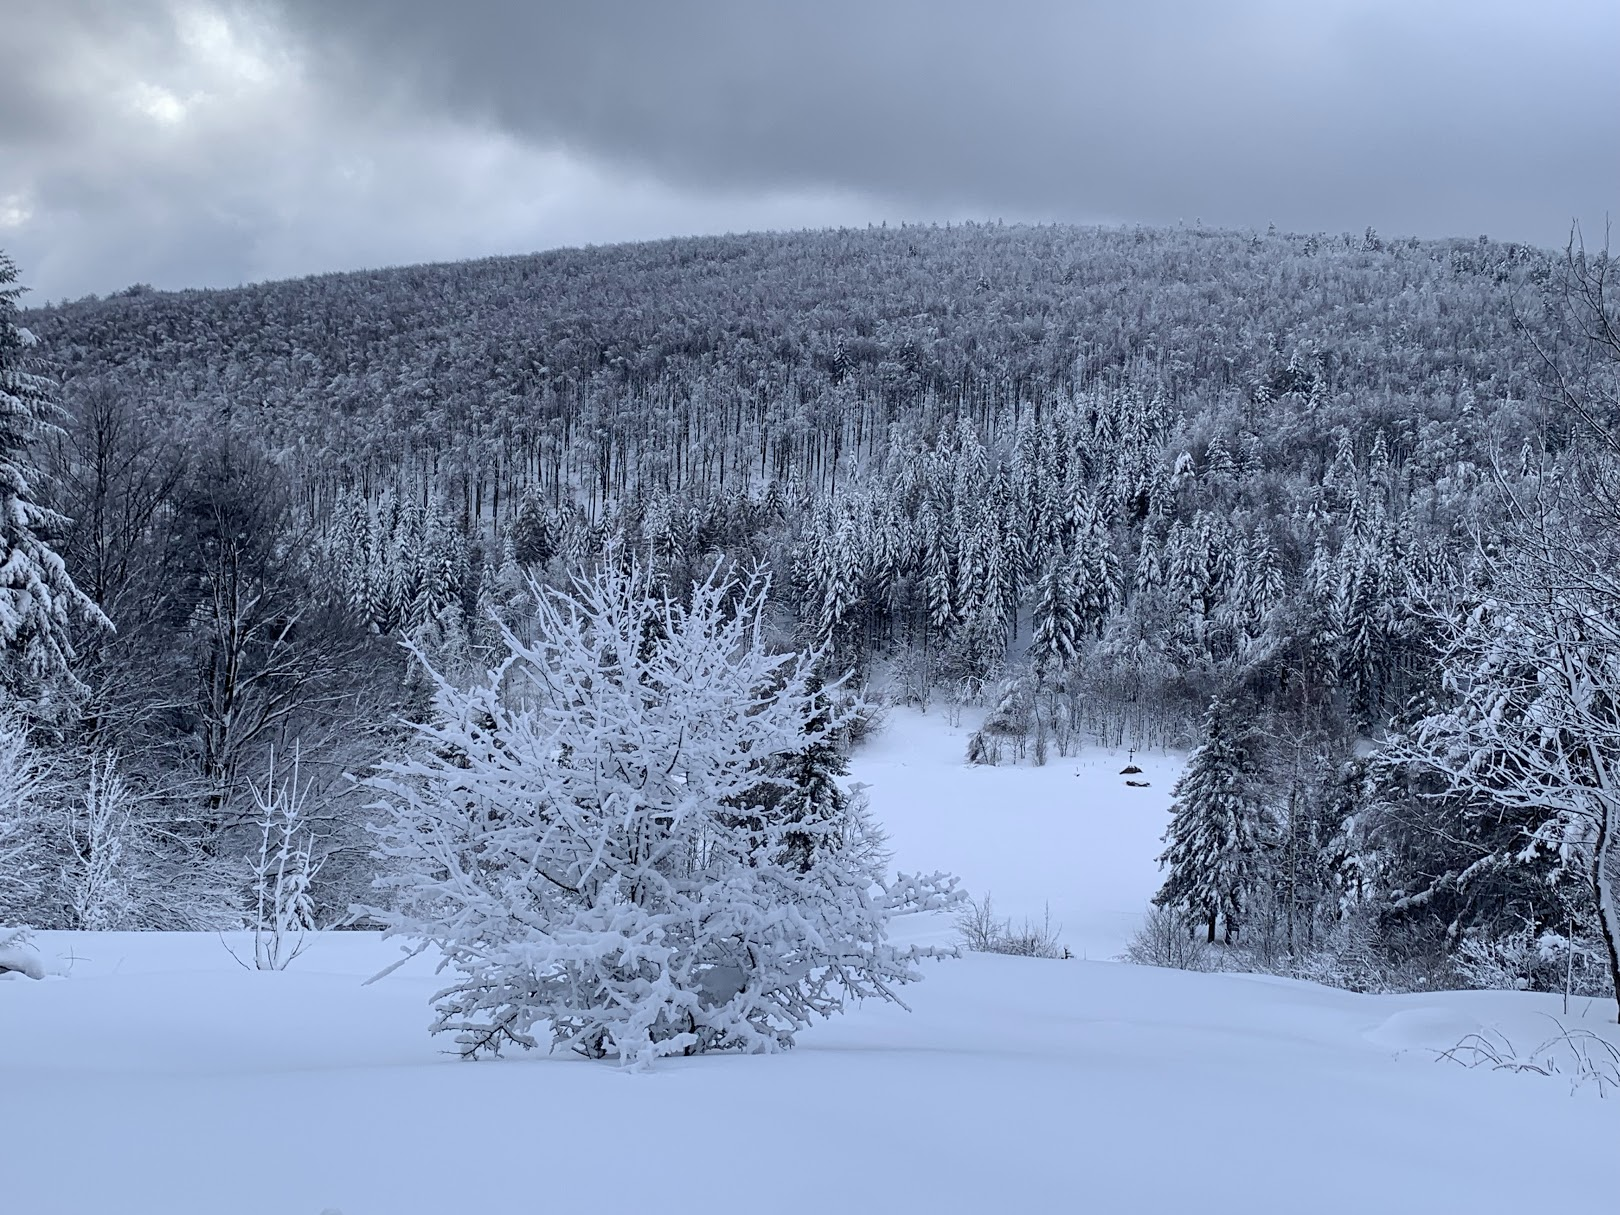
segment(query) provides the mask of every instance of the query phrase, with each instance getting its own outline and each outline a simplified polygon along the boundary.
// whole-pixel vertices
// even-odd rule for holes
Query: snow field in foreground
[[[1496,1027],[1524,1049],[1550,1036],[1557,997],[1476,992],[1376,998],[1259,976],[1184,974],[1102,961],[1041,961],[980,955],[926,965],[927,980],[902,992],[914,1011],[870,1004],[807,1032],[785,1056],[666,1060],[649,1076],[573,1059],[533,1056],[462,1065],[425,1034],[435,979],[423,958],[366,987],[360,985],[399,953],[369,933],[323,934],[286,973],[247,972],[212,935],[43,933],[36,940],[62,979],[0,981],[0,1212],[11,1215],[474,1215],[527,1211],[1018,1212],[1489,1212],[1614,1209],[1608,1161],[1620,1130],[1620,1102],[1556,1079],[1463,1069],[1434,1057],[1470,1032]],[[1003,915],[1037,914],[1047,898],[1071,948],[1095,958],[1116,952],[1158,881],[1154,857],[1175,770],[1169,760],[1139,757],[1151,790],[1124,790],[1117,757],[1096,754],[1035,769],[965,769],[964,738],[932,717],[903,713],[855,764],[905,868],[953,868],[977,894],[991,888]],[[1616,1038],[1607,1003],[1577,1001],[1570,1022]]]

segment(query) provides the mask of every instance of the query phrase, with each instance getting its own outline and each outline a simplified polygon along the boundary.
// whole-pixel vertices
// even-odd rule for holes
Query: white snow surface
[[[1124,790],[1121,757],[1099,752],[1033,769],[970,770],[960,763],[965,732],[904,712],[855,764],[905,868],[952,868],[1009,914],[1037,913],[1047,899],[1079,961],[1045,961],[978,955],[928,965],[926,981],[904,990],[913,1011],[871,1004],[808,1031],[787,1055],[665,1060],[649,1075],[543,1054],[467,1064],[445,1055],[425,1031],[435,979],[424,957],[367,987],[360,982],[399,955],[371,933],[324,933],[287,972],[248,972],[226,950],[251,958],[251,944],[198,934],[36,934],[56,977],[0,983],[0,1211],[22,1215],[461,1215],[582,1210],[684,1212],[1485,1212],[1613,1210],[1612,1151],[1620,1131],[1620,1103],[1562,1079],[1461,1068],[1434,1058],[1469,1032],[1495,1028],[1526,1048],[1550,1036],[1557,997],[1478,992],[1372,997],[1264,977],[1178,973],[1095,959],[1116,949],[1151,892],[1174,760],[1138,756],[1151,790]],[[1611,1035],[1612,1005],[1576,1000],[1570,1023]]]
[[[1052,756],[1046,765],[972,766],[963,759],[977,720],[971,714],[952,727],[941,712],[890,711],[885,729],[859,752],[852,763],[851,779],[866,784],[877,819],[889,834],[897,867],[905,871],[941,869],[959,876],[964,890],[977,899],[990,893],[997,917],[1040,922],[1048,909],[1062,940],[1079,959],[1114,959],[1124,948],[1161,879],[1157,863],[1181,758],[1162,754],[1134,754],[1138,774],[1124,775],[1134,753],[1090,749],[1075,757]],[[923,931],[909,925],[901,932],[935,941],[954,941],[954,928],[945,916]],[[1149,783],[1146,788],[1126,786],[1126,779]]]

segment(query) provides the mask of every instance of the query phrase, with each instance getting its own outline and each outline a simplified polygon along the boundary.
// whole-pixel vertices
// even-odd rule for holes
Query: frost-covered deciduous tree
[[[196,460],[176,502],[174,544],[184,556],[169,594],[188,611],[182,632],[170,640],[179,661],[181,683],[173,692],[189,724],[187,743],[203,809],[202,843],[210,853],[223,854],[227,832],[260,821],[248,779],[276,739],[300,735],[305,741],[352,716],[369,696],[367,685],[385,678],[388,669],[352,614],[338,604],[337,588],[320,583],[306,566],[307,541],[293,525],[288,486],[272,461],[228,428]]]
[[[64,861],[60,878],[67,910],[73,928],[92,930],[139,928],[141,842],[134,795],[120,773],[116,753],[91,755],[84,776],[84,787],[77,796],[65,799],[63,818]]]
[[[1491,561],[1491,592],[1477,608],[1453,627],[1445,646],[1445,700],[1392,746],[1391,756],[1443,776],[1446,793],[1465,797],[1469,819],[1490,827],[1475,834],[1469,871],[1444,875],[1442,881],[1465,883],[1474,872],[1537,861],[1584,875],[1611,979],[1620,996],[1620,571],[1620,549],[1613,530],[1620,517],[1620,460],[1610,457],[1578,479],[1575,489],[1525,507],[1519,541]]]
[[[290,771],[282,778],[272,749],[265,784],[252,786],[259,817],[260,845],[249,863],[254,914],[254,967],[259,970],[283,970],[304,951],[307,932],[315,927],[315,907],[309,888],[322,867],[322,859],[315,855],[316,841],[307,804],[309,787],[300,780],[300,755],[295,747]]]
[[[918,952],[888,942],[888,918],[900,909],[949,904],[955,887],[940,877],[885,882],[820,799],[813,814],[788,794],[793,761],[839,725],[814,680],[815,655],[771,654],[764,640],[765,581],[713,574],[682,604],[661,594],[646,571],[612,563],[567,594],[538,590],[533,644],[505,633],[506,657],[483,684],[465,692],[438,678],[434,719],[418,728],[420,753],[376,778],[384,818],[376,828],[393,908],[380,913],[393,933],[433,942],[457,978],[437,996],[435,1030],[452,1033],[467,1058],[549,1036],[553,1046],[643,1066],[659,1056],[715,1050],[772,1051],[792,1045],[795,1031],[861,997],[897,1000],[895,988],[916,978]]]

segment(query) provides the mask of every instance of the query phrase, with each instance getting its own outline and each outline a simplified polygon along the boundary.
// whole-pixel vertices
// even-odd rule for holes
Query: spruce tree
[[[786,826],[777,863],[806,873],[823,853],[840,852],[861,858],[877,876],[887,860],[883,832],[870,821],[863,793],[847,791],[839,779],[848,776],[848,762],[833,732],[835,710],[818,677],[809,681],[808,716],[802,731],[802,746],[778,758],[774,765],[778,791],[767,799],[770,814]]]
[[[435,617],[449,606],[460,604],[467,573],[467,557],[463,541],[445,515],[439,503],[435,503],[428,512],[424,523],[421,565],[421,593],[425,601],[426,616]]]
[[[1254,881],[1258,848],[1258,808],[1249,787],[1251,776],[1249,751],[1233,728],[1233,705],[1218,701],[1208,706],[1203,721],[1204,741],[1192,755],[1187,769],[1174,789],[1173,817],[1165,836],[1166,850],[1158,860],[1169,872],[1154,902],[1159,906],[1174,909],[1207,926],[1207,940],[1214,942],[1217,920],[1224,921],[1226,939],[1230,944],[1241,925],[1243,910]]]
[[[840,645],[849,639],[851,619],[858,606],[858,571],[852,520],[846,516],[839,524],[835,532],[820,546],[821,568],[817,571],[820,584],[820,600],[817,619],[817,638],[819,646],[830,647]]]
[[[925,505],[918,525],[924,550],[923,563],[924,596],[929,629],[936,639],[948,638],[954,630],[957,619],[953,597],[952,560],[947,540],[933,512]]]
[[[514,555],[517,561],[525,567],[544,567],[558,551],[556,531],[531,486],[524,494],[511,527],[511,537]]]
[[[73,653],[69,633],[74,618],[105,626],[101,612],[73,583],[60,556],[50,545],[51,534],[66,526],[66,520],[37,501],[36,492],[41,476],[32,456],[38,441],[55,430],[51,417],[54,408],[46,379],[28,370],[28,352],[35,338],[17,323],[19,288],[14,263],[0,252],[0,687],[29,698],[51,675],[67,675]]]
[[[1060,549],[1050,556],[1048,567],[1039,584],[1033,612],[1030,654],[1038,669],[1059,673],[1078,657],[1082,625],[1077,610],[1073,568]]]
[[[1122,580],[1117,556],[1114,551],[1106,524],[1093,499],[1088,505],[1075,536],[1074,604],[1082,631],[1092,636],[1100,636],[1119,600]]]

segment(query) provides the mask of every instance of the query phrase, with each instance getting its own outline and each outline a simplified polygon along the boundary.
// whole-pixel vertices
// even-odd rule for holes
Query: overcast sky
[[[1613,0],[985,0],[798,0],[591,0],[0,0],[0,241],[40,301],[130,285],[209,286],[309,273],[679,234],[962,217],[1220,226],[1495,237],[1561,245],[1573,216],[1595,231],[1620,204],[1620,4]]]

